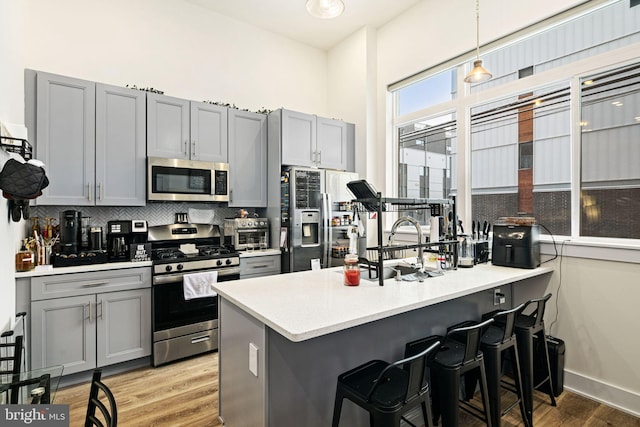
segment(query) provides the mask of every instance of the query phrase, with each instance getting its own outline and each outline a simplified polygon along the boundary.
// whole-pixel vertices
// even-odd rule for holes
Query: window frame
[[[640,239],[623,239],[599,237],[580,236],[580,156],[581,151],[580,128],[580,80],[588,76],[634,63],[640,62],[640,42],[586,58],[498,86],[485,89],[472,94],[469,85],[463,82],[463,77],[469,71],[467,62],[457,65],[452,63],[450,67],[457,67],[458,84],[457,97],[450,101],[401,116],[391,115],[391,144],[397,153],[399,140],[399,127],[448,112],[455,112],[458,121],[457,132],[457,211],[464,223],[469,224],[471,220],[471,141],[470,116],[472,108],[488,102],[569,81],[571,96],[570,102],[571,176],[571,236],[550,236],[545,234],[540,238],[545,243],[553,240],[564,247],[565,243],[575,247],[571,251],[582,256],[600,258],[613,256],[613,260],[632,259],[639,263],[638,255],[619,254],[615,249],[640,251]],[[392,187],[387,189],[389,194],[397,194],[397,159],[393,159],[391,175],[393,179]],[[391,102],[396,103],[393,94],[390,90]],[[442,72],[441,65],[434,73]],[[397,111],[394,103],[391,112]],[[585,250],[593,247],[594,251]],[[550,249],[543,245],[544,250]]]

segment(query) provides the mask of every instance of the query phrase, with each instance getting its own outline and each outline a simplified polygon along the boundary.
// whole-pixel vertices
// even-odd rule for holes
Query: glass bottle
[[[24,239],[22,243],[21,249],[16,253],[15,260],[15,264],[16,272],[21,272],[28,271],[33,269],[35,265],[35,256],[31,251],[26,248],[27,239]]]
[[[344,285],[349,286],[358,286],[360,283],[360,271],[358,263],[358,256],[355,254],[347,254],[345,257],[343,269],[344,277]]]

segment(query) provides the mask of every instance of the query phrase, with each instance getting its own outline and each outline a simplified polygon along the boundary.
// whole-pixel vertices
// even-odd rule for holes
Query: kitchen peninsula
[[[551,277],[552,268],[544,267],[529,270],[485,265],[479,265],[472,268],[445,272],[444,276],[428,278],[423,282],[409,282],[387,279],[381,287],[377,281],[362,280],[359,287],[344,287],[340,268],[301,272],[222,283],[215,286],[219,295],[220,331],[220,415],[227,427],[246,425],[263,426],[299,425],[312,426],[330,426],[337,375],[370,359],[394,360],[401,358],[406,342],[425,336],[444,333],[447,326],[466,320],[479,319],[481,314],[497,308],[508,308],[527,299],[543,295]],[[345,401],[342,412],[341,425],[366,426],[369,422],[366,412]],[[494,290],[498,287],[506,302],[494,307]]]

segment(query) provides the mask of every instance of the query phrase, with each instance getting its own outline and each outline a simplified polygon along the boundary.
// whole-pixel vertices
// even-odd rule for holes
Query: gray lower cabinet
[[[230,109],[228,120],[228,135],[230,178],[230,194],[229,207],[267,207],[267,115],[234,109]]]
[[[145,187],[146,135],[145,122],[146,118],[145,93],[141,91],[98,83],[39,71],[27,70],[25,74],[25,118],[31,141],[35,144],[36,157],[45,163],[50,184],[34,202],[41,205],[92,206],[96,205],[115,206],[144,206],[146,200]]]
[[[281,273],[281,254],[275,254],[273,255],[268,255],[249,257],[241,257],[240,262],[240,278],[242,279],[256,277],[267,276]]]
[[[34,369],[54,365],[63,365],[65,375],[148,356],[151,354],[151,278],[150,267],[35,277],[31,279],[31,365]]]

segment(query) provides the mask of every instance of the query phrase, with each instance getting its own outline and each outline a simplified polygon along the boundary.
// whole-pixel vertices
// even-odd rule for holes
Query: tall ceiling
[[[305,5],[307,0],[184,0],[190,3],[198,5],[215,12],[289,38],[311,46],[326,50],[332,47],[351,34],[365,26],[377,28],[416,4],[422,0],[342,0],[345,4],[345,11],[340,17],[330,20],[317,19],[308,14]]]

